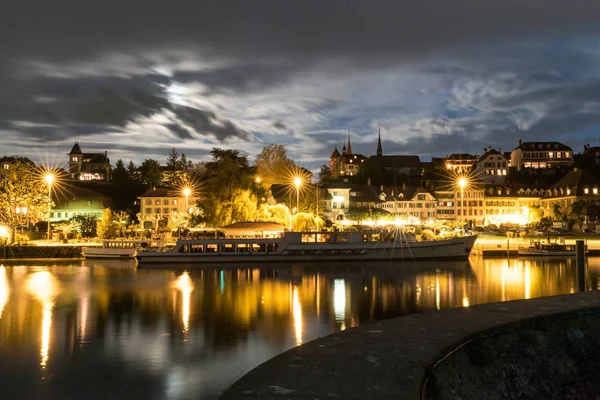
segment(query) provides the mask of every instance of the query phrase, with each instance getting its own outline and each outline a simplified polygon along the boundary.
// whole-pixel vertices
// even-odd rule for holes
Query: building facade
[[[486,148],[484,153],[478,160],[475,165],[475,174],[478,180],[485,184],[501,185],[505,183],[509,168],[509,160],[505,158],[501,152],[490,147]]]
[[[106,151],[103,153],[83,153],[78,143],[76,142],[68,155],[69,161],[69,169],[68,171],[71,178],[75,180],[95,181],[110,181],[111,167],[110,162]]]
[[[529,168],[540,169],[558,167],[572,167],[574,163],[573,152],[571,148],[559,142],[524,142],[519,138],[519,145],[511,153],[510,165],[518,170],[525,168]]]

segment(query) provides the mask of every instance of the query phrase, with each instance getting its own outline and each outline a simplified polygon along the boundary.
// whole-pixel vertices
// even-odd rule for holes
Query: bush
[[[18,245],[23,245],[25,244],[29,241],[29,237],[27,235],[19,233],[18,232],[15,236],[15,243]]]
[[[429,240],[434,240],[435,238],[435,234],[432,230],[426,229],[421,232],[421,236],[422,240],[426,241]]]

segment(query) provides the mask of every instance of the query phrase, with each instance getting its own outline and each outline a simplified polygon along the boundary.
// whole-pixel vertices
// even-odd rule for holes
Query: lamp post
[[[459,185],[461,190],[461,219],[463,223],[462,225],[464,225],[464,219],[465,221],[464,214],[464,189],[468,182],[466,178],[465,177],[461,177],[458,182]],[[463,233],[464,231],[464,226],[463,228]]]
[[[47,238],[49,244],[51,241],[50,224],[51,214],[51,208],[52,210],[51,204],[52,202],[51,197],[51,193],[52,185],[54,181],[54,175],[49,173],[45,175],[44,179],[48,185],[49,209],[48,215]]]
[[[299,210],[299,188],[302,183],[302,179],[299,177],[295,177],[294,181],[295,187],[296,185],[297,203],[296,210],[300,211]]]
[[[261,184],[261,179],[258,175],[255,179],[256,186],[255,186],[257,201],[257,205],[260,201],[259,192],[260,182]]]
[[[191,189],[189,187],[185,187],[183,190],[183,193],[185,197],[185,209],[188,214],[189,214],[189,204],[188,200],[191,193]]]
[[[317,183],[316,186],[316,231],[319,232],[319,191],[319,183]]]

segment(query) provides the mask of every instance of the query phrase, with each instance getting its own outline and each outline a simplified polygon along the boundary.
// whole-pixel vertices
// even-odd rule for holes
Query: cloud
[[[1,144],[17,151],[45,142],[54,145],[67,143],[74,138],[110,149],[129,158],[181,146],[180,151],[205,157],[208,146],[237,146],[251,153],[270,143],[286,143],[292,157],[314,163],[326,160],[336,142],[341,144],[350,128],[354,151],[372,155],[380,122],[384,141],[384,151],[425,155],[478,150],[488,145],[510,147],[520,138],[558,138],[580,143],[579,132],[598,126],[597,111],[600,100],[597,72],[600,60],[596,45],[600,2],[589,0],[576,0],[565,7],[563,0],[501,1],[458,0],[450,5],[437,2],[281,1],[269,0],[232,5],[220,2],[177,1],[167,6],[134,0],[119,2],[91,0],[84,4],[70,0],[53,4],[38,1],[0,5],[0,120]],[[6,137],[20,137],[19,148]]]

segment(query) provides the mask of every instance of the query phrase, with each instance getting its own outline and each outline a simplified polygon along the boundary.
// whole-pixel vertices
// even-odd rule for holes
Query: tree
[[[110,208],[106,208],[103,212],[101,219],[96,223],[96,232],[99,239],[111,239],[115,238],[118,234],[120,230],[120,223],[114,220],[113,214]]]
[[[175,148],[173,147],[166,159],[166,170],[164,176],[164,182],[167,187],[175,187],[179,186],[179,172],[181,167],[180,162],[179,154]]]
[[[584,221],[587,210],[588,203],[583,200],[577,200],[571,204],[571,208],[570,217],[579,225],[579,229],[581,229]]]
[[[261,183],[264,187],[268,188],[273,184],[289,183],[291,174],[295,167],[294,161],[289,158],[288,159],[286,145],[276,144],[265,146],[255,160],[256,174],[260,177]]]
[[[117,184],[119,185],[123,185],[128,183],[129,179],[128,174],[126,168],[122,159],[118,159],[116,163],[115,167],[112,172],[111,176],[111,180]]]
[[[544,214],[544,212],[542,208],[538,205],[535,205],[531,207],[529,211],[530,215],[532,221],[539,221],[543,218]]]
[[[562,213],[560,204],[556,203],[554,203],[552,207],[553,214],[555,222],[556,221],[561,221],[564,219],[565,215]]]
[[[53,204],[49,196],[48,187],[43,181],[43,177],[40,171],[29,161],[17,159],[9,165],[9,169],[2,169],[0,173],[0,222],[13,229],[19,224],[30,223],[46,220],[49,212]]]
[[[329,165],[325,164],[323,164],[320,168],[319,174],[319,178],[320,182],[324,182],[331,181],[333,177],[331,169]]]
[[[74,224],[76,230],[81,233],[83,237],[91,238],[92,237],[96,237],[96,224],[97,220],[96,216],[86,215],[80,215],[75,216],[70,219]]]
[[[148,188],[153,188],[159,186],[162,180],[162,170],[159,162],[153,159],[145,159],[142,163],[139,169],[140,173],[141,182]]]
[[[127,168],[127,172],[129,180],[129,181],[134,182],[139,182],[140,178],[140,173],[138,169],[133,162],[133,161],[130,160],[128,165]]]

